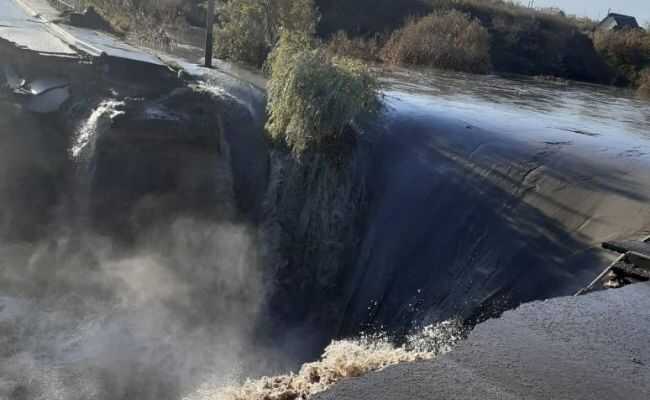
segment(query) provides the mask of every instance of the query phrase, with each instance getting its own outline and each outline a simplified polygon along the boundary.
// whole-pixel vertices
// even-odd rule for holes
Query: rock
[[[603,287],[607,289],[617,289],[622,287],[626,285],[627,283],[618,271],[612,269],[603,279]]]
[[[620,280],[614,279],[610,280],[609,280],[604,283],[603,286],[608,289],[617,289],[622,287],[624,285],[623,284]]]

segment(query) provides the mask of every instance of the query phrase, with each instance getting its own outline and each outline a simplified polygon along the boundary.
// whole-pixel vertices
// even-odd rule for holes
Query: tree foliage
[[[365,113],[375,112],[379,106],[378,90],[380,86],[363,63],[341,58],[331,58],[325,50],[314,46],[312,39],[304,35],[283,33],[277,47],[270,57],[271,77],[268,86],[268,108],[269,120],[266,127],[272,138],[286,144],[295,155],[299,156],[308,151],[315,151],[337,154],[344,152],[347,142],[355,132],[350,126],[356,118]]]
[[[215,46],[217,55],[221,58],[244,62],[258,67],[262,65],[283,31],[300,32],[307,35],[313,35],[318,21],[318,14],[313,0],[230,0],[219,10],[219,24]]]
[[[621,73],[629,81],[641,86],[642,71],[646,68],[650,67],[650,33],[644,31],[640,29],[625,29],[618,31],[597,31],[594,35],[594,45],[597,50],[611,66]]]
[[[429,65],[441,68],[473,72],[487,72],[490,65],[490,35],[480,22],[459,11],[452,11],[436,12],[420,19],[412,19],[401,29],[395,32],[384,48],[383,56],[386,61],[397,64]]]

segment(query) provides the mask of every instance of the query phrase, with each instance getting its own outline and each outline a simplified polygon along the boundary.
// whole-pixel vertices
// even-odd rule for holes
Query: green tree
[[[314,35],[318,18],[318,14],[313,0],[230,0],[221,7],[219,14],[220,19],[215,47],[218,57],[242,62],[261,67],[283,31],[299,32],[308,35]]]
[[[267,38],[267,18],[263,2],[259,0],[231,0],[221,8],[219,17],[220,21],[216,34],[215,51],[218,57],[242,62],[253,65],[260,66],[264,61],[269,50],[269,44]]]
[[[364,64],[344,58],[331,58],[325,49],[315,47],[312,39],[306,35],[284,32],[276,48],[270,58],[271,76],[268,86],[268,108],[269,120],[266,127],[272,138],[286,144],[291,150],[293,154],[299,157],[306,152],[311,151],[327,154],[341,156],[346,153],[348,141],[357,132],[352,127],[355,120],[364,113],[374,113],[379,107],[379,84]]]

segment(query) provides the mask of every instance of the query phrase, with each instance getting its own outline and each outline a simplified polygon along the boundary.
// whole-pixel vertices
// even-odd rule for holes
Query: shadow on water
[[[576,228],[587,223],[606,223],[588,212],[588,196],[617,197],[640,203],[647,202],[648,197],[642,183],[609,166],[574,157],[564,157],[554,144],[537,146],[476,128],[469,129],[459,121],[437,117],[424,108],[413,109],[406,100],[391,100],[397,109],[390,112],[375,147],[369,180],[370,197],[369,222],[354,274],[349,281],[350,295],[341,330],[343,335],[356,332],[359,326],[407,329],[414,324],[424,324],[458,315],[472,321],[481,320],[528,301],[572,294],[602,269],[605,261],[591,238],[585,236]],[[574,228],[567,225],[567,219],[576,220]]]

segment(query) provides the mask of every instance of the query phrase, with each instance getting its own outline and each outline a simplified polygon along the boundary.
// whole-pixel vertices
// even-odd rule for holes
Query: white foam
[[[404,345],[395,345],[383,335],[363,336],[359,339],[334,341],[327,347],[319,361],[303,365],[299,372],[273,377],[265,377],[255,380],[247,380],[243,385],[219,387],[206,384],[184,400],[252,400],[309,399],[312,395],[322,392],[343,379],[359,377],[371,372],[381,370],[389,366],[401,363],[433,359],[452,350],[465,336],[465,330],[458,321],[447,321],[434,325],[430,325],[407,337]]]
[[[124,112],[122,111],[118,111],[116,108],[125,104],[123,102],[112,100],[106,100],[99,104],[95,110],[91,114],[86,121],[82,123],[77,132],[74,143],[72,147],[72,154],[75,159],[78,158],[82,151],[91,143],[102,123],[106,123]]]

